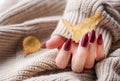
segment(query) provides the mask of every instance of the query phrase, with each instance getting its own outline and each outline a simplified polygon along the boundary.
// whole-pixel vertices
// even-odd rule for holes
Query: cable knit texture
[[[4,12],[0,14],[0,81],[120,81],[120,27],[120,0],[66,0],[22,0],[16,4],[4,11]],[[101,21],[96,27],[96,30],[97,34],[102,33],[104,41],[104,51],[106,58],[100,62],[96,63],[95,68],[88,70],[84,70],[84,71],[80,73],[76,73],[72,72],[70,66],[63,70],[58,69],[55,64],[55,59],[58,52],[58,50],[56,49],[49,50],[47,49],[41,50],[30,55],[26,57],[25,58],[23,54],[23,50],[21,47],[23,38],[29,35],[34,35],[38,37],[41,41],[43,41],[49,38],[51,33],[53,34],[51,36],[57,35],[61,35],[67,38],[71,36],[68,31],[64,25],[61,21],[61,19],[65,19],[69,21],[74,24],[80,23],[81,22],[86,18],[94,15],[97,11],[102,12],[104,18]]]

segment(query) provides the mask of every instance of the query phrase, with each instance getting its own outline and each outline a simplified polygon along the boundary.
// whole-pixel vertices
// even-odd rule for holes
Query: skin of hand
[[[57,35],[51,38],[41,45],[41,48],[47,48],[51,49],[55,48],[59,48],[60,51],[59,52],[55,60],[56,64],[58,68],[62,69],[66,68],[69,62],[71,57],[72,57],[71,64],[72,71],[77,72],[82,72],[84,68],[89,69],[93,68],[95,61],[102,61],[100,60],[104,59],[104,43],[102,38],[102,34],[99,34],[97,37],[95,31],[96,30],[92,30],[91,32],[85,34],[79,42],[80,43],[76,43],[71,39],[67,39],[61,36]]]

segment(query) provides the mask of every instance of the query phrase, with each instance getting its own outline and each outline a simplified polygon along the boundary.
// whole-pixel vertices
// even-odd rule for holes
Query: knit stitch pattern
[[[66,0],[52,0],[54,1],[48,0],[25,0],[18,3],[10,8],[4,12],[0,14],[0,81],[24,81],[22,80],[29,81],[82,81],[120,81],[120,69],[119,71],[120,65],[120,32],[120,0]],[[96,27],[96,30],[97,34],[102,33],[104,42],[104,51],[106,58],[103,60],[95,64],[95,68],[88,70],[84,70],[84,71],[80,73],[76,73],[72,72],[70,66],[63,70],[58,69],[55,64],[55,59],[58,52],[58,50],[56,49],[50,50],[44,49],[46,50],[41,50],[37,52],[26,57],[23,56],[23,49],[19,48],[21,47],[23,38],[29,35],[34,35],[40,39],[42,41],[43,41],[49,38],[51,33],[52,33],[51,37],[55,35],[59,35],[63,36],[67,38],[71,37],[71,36],[68,31],[64,25],[61,21],[61,19],[65,19],[69,21],[74,24],[80,23],[81,22],[86,18],[94,15],[96,11],[97,12],[100,12],[98,11],[102,12],[104,18],[102,20]]]

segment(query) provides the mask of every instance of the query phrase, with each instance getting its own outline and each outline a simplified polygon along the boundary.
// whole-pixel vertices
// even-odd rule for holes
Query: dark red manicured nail
[[[96,38],[95,34],[95,30],[91,30],[93,31],[90,33],[90,41],[92,44],[95,40],[95,36]]]
[[[98,45],[101,45],[102,43],[102,34],[99,34],[97,40]]]
[[[67,40],[66,41],[64,47],[65,52],[66,51],[69,51],[71,46],[72,39],[71,38]]]
[[[46,42],[45,42],[41,44],[41,48],[46,48]]]
[[[88,33],[86,33],[83,37],[81,41],[81,45],[82,47],[86,47],[88,43]]]

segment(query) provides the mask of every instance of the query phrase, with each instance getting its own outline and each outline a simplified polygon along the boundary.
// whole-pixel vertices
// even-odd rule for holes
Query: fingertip
[[[103,41],[102,34],[99,34],[97,39],[97,43],[98,45],[102,45]]]
[[[89,39],[90,43],[94,43],[95,42],[96,34],[95,30],[92,30],[90,34]]]
[[[72,42],[71,38],[69,39],[65,42],[64,47],[63,47],[65,51],[69,51],[71,47],[71,40]]]
[[[88,33],[86,33],[83,37],[81,41],[80,42],[82,47],[87,47],[88,45],[88,39],[89,41]]]
[[[102,36],[102,34],[99,34],[96,41],[96,48],[97,46],[96,51],[96,61],[102,61],[100,60],[104,59],[105,55],[104,54],[104,45],[103,41],[104,43]]]
[[[43,42],[40,47],[44,49],[45,47],[46,49],[46,42]]]
[[[83,69],[76,69],[72,68],[72,71],[76,73],[79,73],[83,71]]]

